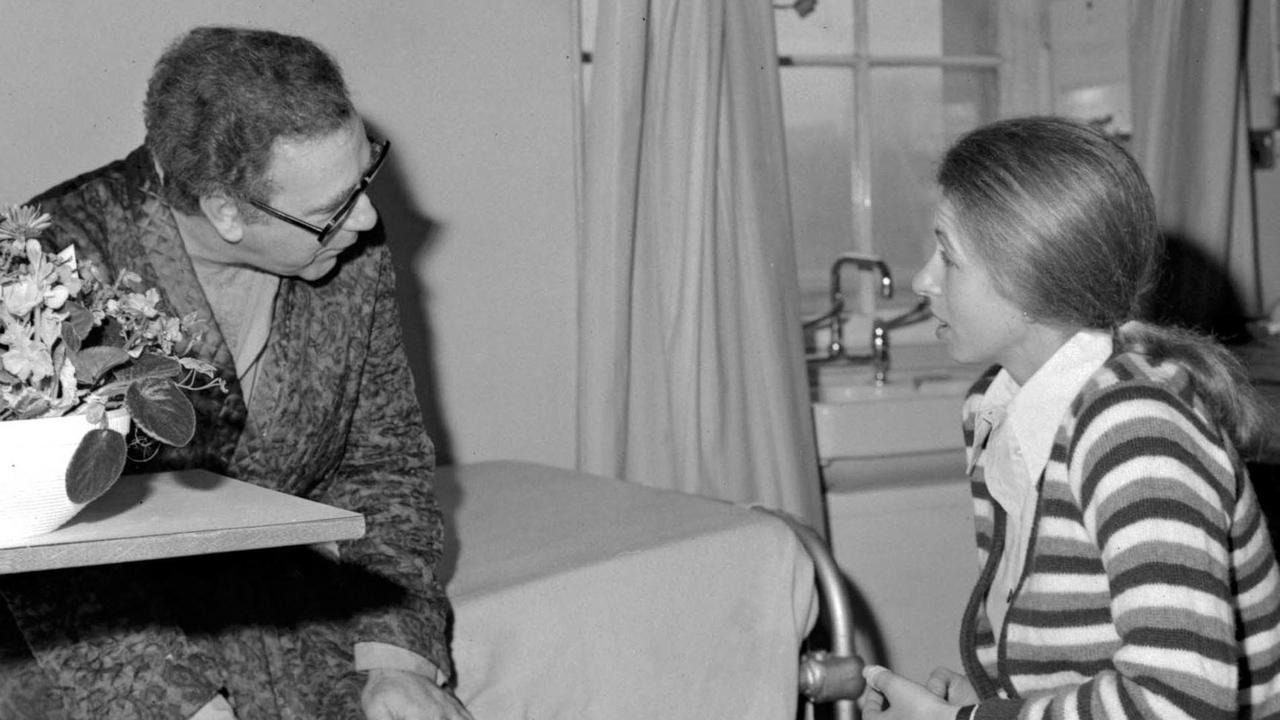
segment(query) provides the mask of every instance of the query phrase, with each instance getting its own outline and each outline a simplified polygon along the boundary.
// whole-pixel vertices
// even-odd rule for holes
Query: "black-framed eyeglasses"
[[[361,196],[365,192],[383,164],[389,152],[390,140],[385,140],[380,143],[368,138],[374,149],[372,162],[351,193],[322,227],[318,226],[277,209],[265,203],[250,198],[249,203],[260,210],[280,220],[315,234],[317,243],[322,244],[336,231],[341,227]]]

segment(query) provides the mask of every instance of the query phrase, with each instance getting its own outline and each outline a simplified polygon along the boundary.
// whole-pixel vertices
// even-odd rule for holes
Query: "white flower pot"
[[[83,436],[94,427],[84,415],[69,415],[64,417],[0,421],[0,542],[24,539],[52,531],[69,521],[85,505],[71,502],[65,492],[65,474],[70,460]],[[130,417],[126,409],[121,408],[108,413],[108,427],[126,434],[130,426]]]

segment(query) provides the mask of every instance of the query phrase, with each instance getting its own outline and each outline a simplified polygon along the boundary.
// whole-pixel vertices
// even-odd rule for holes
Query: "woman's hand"
[[[450,692],[437,686],[424,676],[405,671],[376,669],[370,671],[362,695],[363,708],[367,720],[473,720],[471,715]]]
[[[949,704],[925,686],[902,677],[883,667],[874,665],[864,668],[863,675],[867,682],[867,689],[858,701],[864,720],[954,720],[958,705]]]
[[[938,667],[932,671],[926,683],[926,688],[938,697],[952,705],[961,706],[977,704],[980,700],[973,686],[964,675],[943,667]]]

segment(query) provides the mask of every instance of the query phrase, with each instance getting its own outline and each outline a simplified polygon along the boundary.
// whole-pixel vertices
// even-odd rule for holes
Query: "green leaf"
[[[87,337],[94,327],[92,313],[79,303],[69,300],[63,307],[68,316],[63,322],[61,329],[62,339],[73,352],[81,349],[83,340]]]
[[[122,330],[121,323],[113,316],[107,315],[96,329],[94,341],[93,342],[95,346],[123,347],[125,340]]]
[[[52,376],[59,379],[61,382],[62,371],[67,361],[68,347],[65,342],[56,344],[52,349],[51,356],[53,368]]]
[[[130,385],[125,396],[125,406],[129,411],[135,424],[143,431],[161,442],[174,446],[183,446],[190,442],[195,430],[195,414],[190,400],[176,384],[167,379],[147,378]]]
[[[32,390],[19,395],[13,407],[18,419],[28,419],[41,417],[51,409],[51,405],[48,399],[36,391]]]
[[[97,428],[85,434],[72,457],[67,470],[65,482],[67,496],[73,503],[87,503],[99,497],[109,489],[121,475],[125,464],[127,448],[124,436],[110,429]]]
[[[114,377],[115,381],[130,381],[148,378],[178,378],[182,372],[182,366],[177,359],[150,353],[144,353],[124,367],[117,370]]]
[[[110,370],[132,360],[131,356],[125,351],[117,347],[109,346],[96,346],[83,349],[72,356],[76,378],[79,382],[91,384],[95,383]]]

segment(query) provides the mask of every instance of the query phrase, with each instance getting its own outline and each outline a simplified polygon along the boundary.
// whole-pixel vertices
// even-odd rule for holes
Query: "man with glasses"
[[[311,548],[276,549],[0,577],[0,718],[367,718],[371,720],[465,720],[471,717],[447,688],[452,670],[446,635],[450,609],[438,572],[444,530],[432,487],[434,453],[417,405],[401,338],[391,262],[367,189],[388,157],[390,142],[369,138],[335,63],[321,48],[302,38],[242,28],[201,27],[181,38],[162,55],[147,87],[145,144],[126,158],[63,184],[32,200],[55,218],[47,239],[58,248],[71,244],[109,272],[136,271],[177,315],[193,314],[207,322],[196,353],[217,366],[228,390],[196,393],[197,437],[185,448],[167,448],[129,470],[206,469],[365,514],[366,537],[320,552]]]

